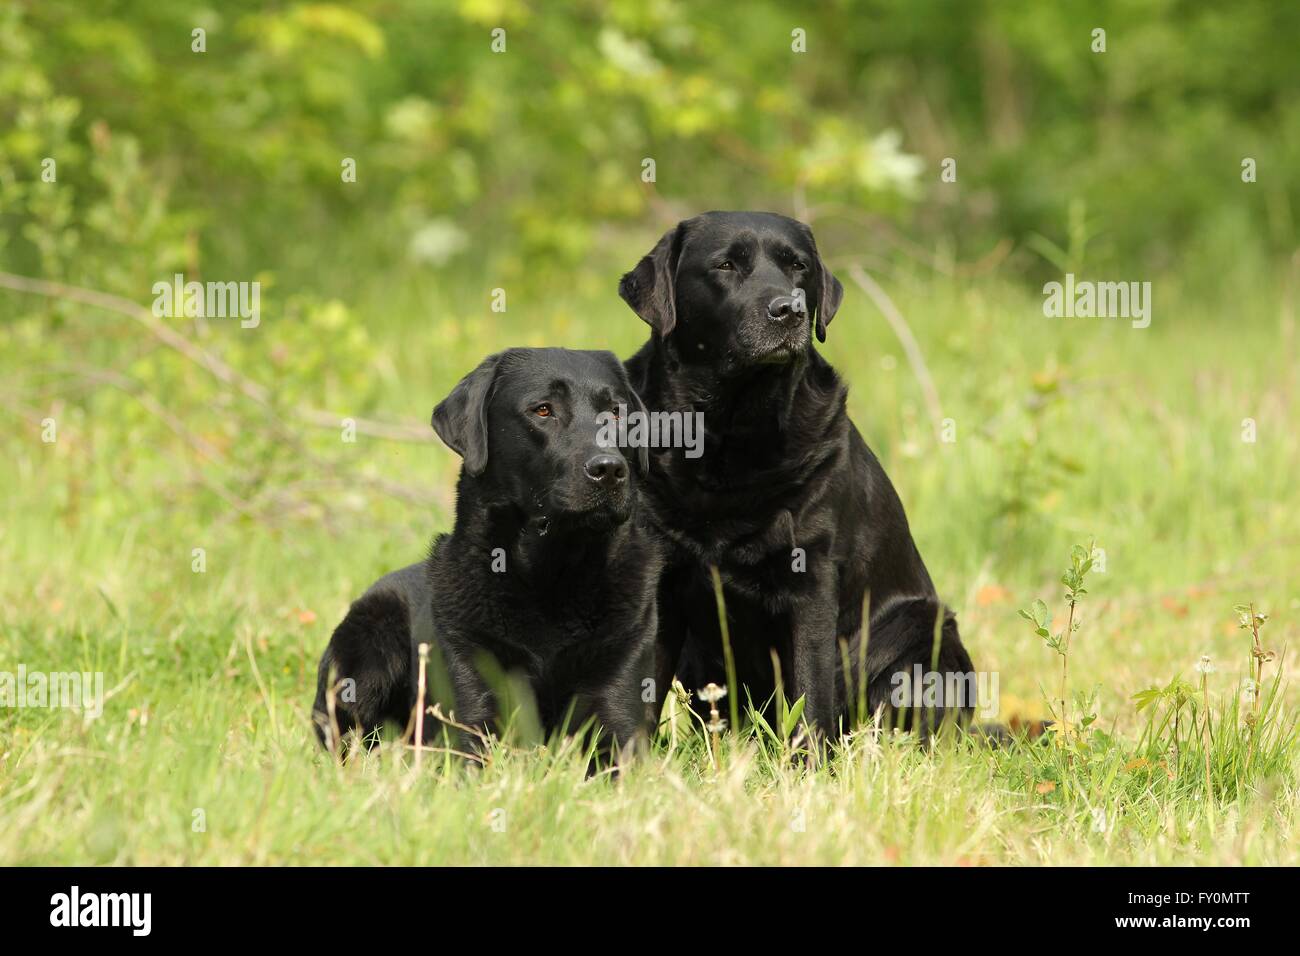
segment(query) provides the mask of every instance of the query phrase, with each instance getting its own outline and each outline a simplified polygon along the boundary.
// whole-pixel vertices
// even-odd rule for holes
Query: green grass
[[[853,286],[824,350],[851,383],[851,413],[903,496],[919,546],[979,668],[997,672],[1004,716],[1046,714],[1061,661],[1016,613],[1037,598],[1063,618],[1060,574],[1072,545],[1094,539],[1107,558],[1091,575],[1070,650],[1070,688],[1097,694],[1088,741],[993,751],[949,740],[931,748],[869,730],[854,735],[828,767],[802,771],[772,742],[728,737],[716,771],[695,724],[680,716],[622,779],[585,778],[583,755],[499,749],[484,770],[450,766],[430,756],[417,774],[399,747],[338,767],[316,748],[308,719],[317,659],[335,622],[356,594],[381,573],[418,557],[434,532],[448,526],[457,460],[437,443],[346,442],[335,431],[278,426],[270,412],[230,393],[204,370],[157,346],[139,326],[86,308],[47,313],[37,300],[0,291],[4,471],[0,472],[0,671],[103,671],[111,694],[99,719],[84,721],[74,711],[0,708],[0,863],[863,863],[863,864],[1297,863],[1296,612],[1300,609],[1300,415],[1294,321],[1287,289],[1226,290],[1218,302],[1182,298],[1174,280],[1155,282],[1155,313],[1150,329],[1131,331],[1125,321],[1044,319],[1039,298],[1010,284],[905,274],[879,277],[914,327],[958,440],[936,441],[918,387],[889,328]],[[256,333],[215,327],[198,338],[276,392],[275,417],[289,422],[296,404],[416,423],[485,352],[512,344],[610,347],[626,355],[646,329],[605,288],[512,292],[509,313],[487,312],[488,279],[469,289],[391,275],[357,288],[344,315],[312,331],[307,318],[269,306]],[[1209,654],[1217,669],[1208,677],[1215,740],[1208,797],[1199,739],[1184,722],[1178,764],[1148,736],[1132,695],[1181,675],[1201,692],[1194,663]],[[1252,602],[1272,615],[1262,639],[1281,657],[1266,669],[1272,724],[1248,767],[1237,704],[1251,639],[1238,628],[1233,605]],[[121,389],[86,382],[86,368],[110,369],[146,386],[189,432],[189,442]],[[364,333],[353,364],[329,343]],[[59,441],[40,442],[40,418],[59,421]],[[1257,421],[1258,441],[1242,442],[1242,418]],[[191,571],[193,548],[205,549],[206,573]],[[401,482],[407,498],[386,494],[376,481]]]

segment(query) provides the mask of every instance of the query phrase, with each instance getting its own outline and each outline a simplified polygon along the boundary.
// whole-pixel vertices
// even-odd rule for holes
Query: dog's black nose
[[[606,486],[620,483],[626,480],[628,475],[628,470],[626,462],[623,458],[608,454],[600,454],[593,457],[586,462],[584,470],[588,477],[598,483]]]
[[[767,308],[768,314],[771,319],[780,320],[787,318],[793,314],[793,299],[788,296],[778,296],[770,301]]]

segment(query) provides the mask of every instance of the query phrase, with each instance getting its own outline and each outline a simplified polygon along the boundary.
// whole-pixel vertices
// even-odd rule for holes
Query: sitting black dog
[[[432,423],[440,438],[462,457],[454,531],[436,538],[427,561],[384,576],[356,601],[334,633],[320,663],[314,718],[321,741],[332,748],[334,729],[355,730],[369,740],[386,721],[409,729],[418,687],[417,644],[428,643],[437,650],[449,681],[451,701],[442,696],[431,678],[425,700],[453,711],[456,722],[485,731],[496,730],[502,716],[482,663],[487,654],[501,670],[525,676],[545,731],[573,730],[594,716],[605,751],[638,745],[653,717],[653,643],[656,633],[655,593],[661,562],[658,540],[638,527],[636,479],[621,451],[602,437],[602,413],[642,408],[619,361],[612,353],[555,349],[513,349],[488,357],[435,408]],[[441,728],[431,719],[424,721],[426,740]],[[461,743],[474,747],[480,738],[463,733]],[[646,468],[644,448],[637,465]]]
[[[813,331],[821,342],[842,300],[842,285],[822,263],[809,227],[776,214],[713,212],[679,223],[620,281],[619,294],[653,330],[650,341],[626,363],[632,382],[651,412],[704,413],[704,452],[693,457],[671,447],[656,450],[645,489],[651,520],[672,545],[661,589],[657,680],[662,687],[675,671],[690,690],[726,679],[710,565],[720,570],[738,679],[757,706],[770,699],[776,687],[775,649],[787,698],[805,697],[804,719],[817,735],[850,719],[860,694],[871,713],[884,708],[895,722],[931,726],[948,716],[966,717],[976,702],[946,696],[927,712],[912,697],[914,669],[975,677],[952,614],[942,605],[910,534],[903,507],[887,475],[846,414],[846,386],[812,345]],[[861,673],[864,601],[869,600],[869,631]]]

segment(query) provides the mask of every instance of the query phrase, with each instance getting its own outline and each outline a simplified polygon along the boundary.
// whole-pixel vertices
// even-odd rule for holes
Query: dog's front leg
[[[825,736],[835,727],[835,687],[837,603],[834,583],[832,579],[800,601],[791,612],[791,627],[792,701],[804,698],[802,720],[814,757],[819,756]]]
[[[468,754],[479,755],[486,753],[497,712],[495,697],[479,672],[463,655],[453,652],[445,652],[455,700],[452,719],[457,726],[458,738],[462,748]]]
[[[596,702],[595,711],[600,730],[598,752],[600,759],[616,767],[647,751],[658,717],[655,682],[646,675],[653,673],[656,660],[655,616],[652,608],[645,633],[638,648],[626,658],[619,670],[608,682]]]
[[[597,709],[597,718],[599,725],[595,765],[606,765],[616,768],[648,750],[648,736],[645,729],[644,710],[634,699],[631,704],[609,701],[605,702]]]

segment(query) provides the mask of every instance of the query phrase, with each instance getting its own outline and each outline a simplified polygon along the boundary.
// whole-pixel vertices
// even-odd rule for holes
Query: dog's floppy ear
[[[815,330],[818,342],[825,342],[827,328],[840,306],[844,291],[841,283],[824,264],[818,251],[811,230],[805,226],[809,240],[812,244],[815,259],[814,268],[818,276],[819,295],[818,297]]]
[[[463,458],[465,472],[473,477],[481,474],[486,467],[488,456],[488,435],[487,408],[497,369],[503,353],[497,353],[486,358],[459,382],[448,396],[435,407],[432,416],[432,426],[442,441]]]
[[[826,338],[826,329],[838,310],[842,301],[844,289],[841,283],[820,260],[820,256],[818,260],[821,276],[821,290],[818,302],[818,310],[816,320],[816,334],[819,342],[824,342]]]
[[[665,234],[651,251],[643,257],[633,270],[623,275],[619,284],[619,294],[639,316],[662,336],[667,336],[676,324],[674,277],[680,245],[680,234],[684,225],[680,224]]]

